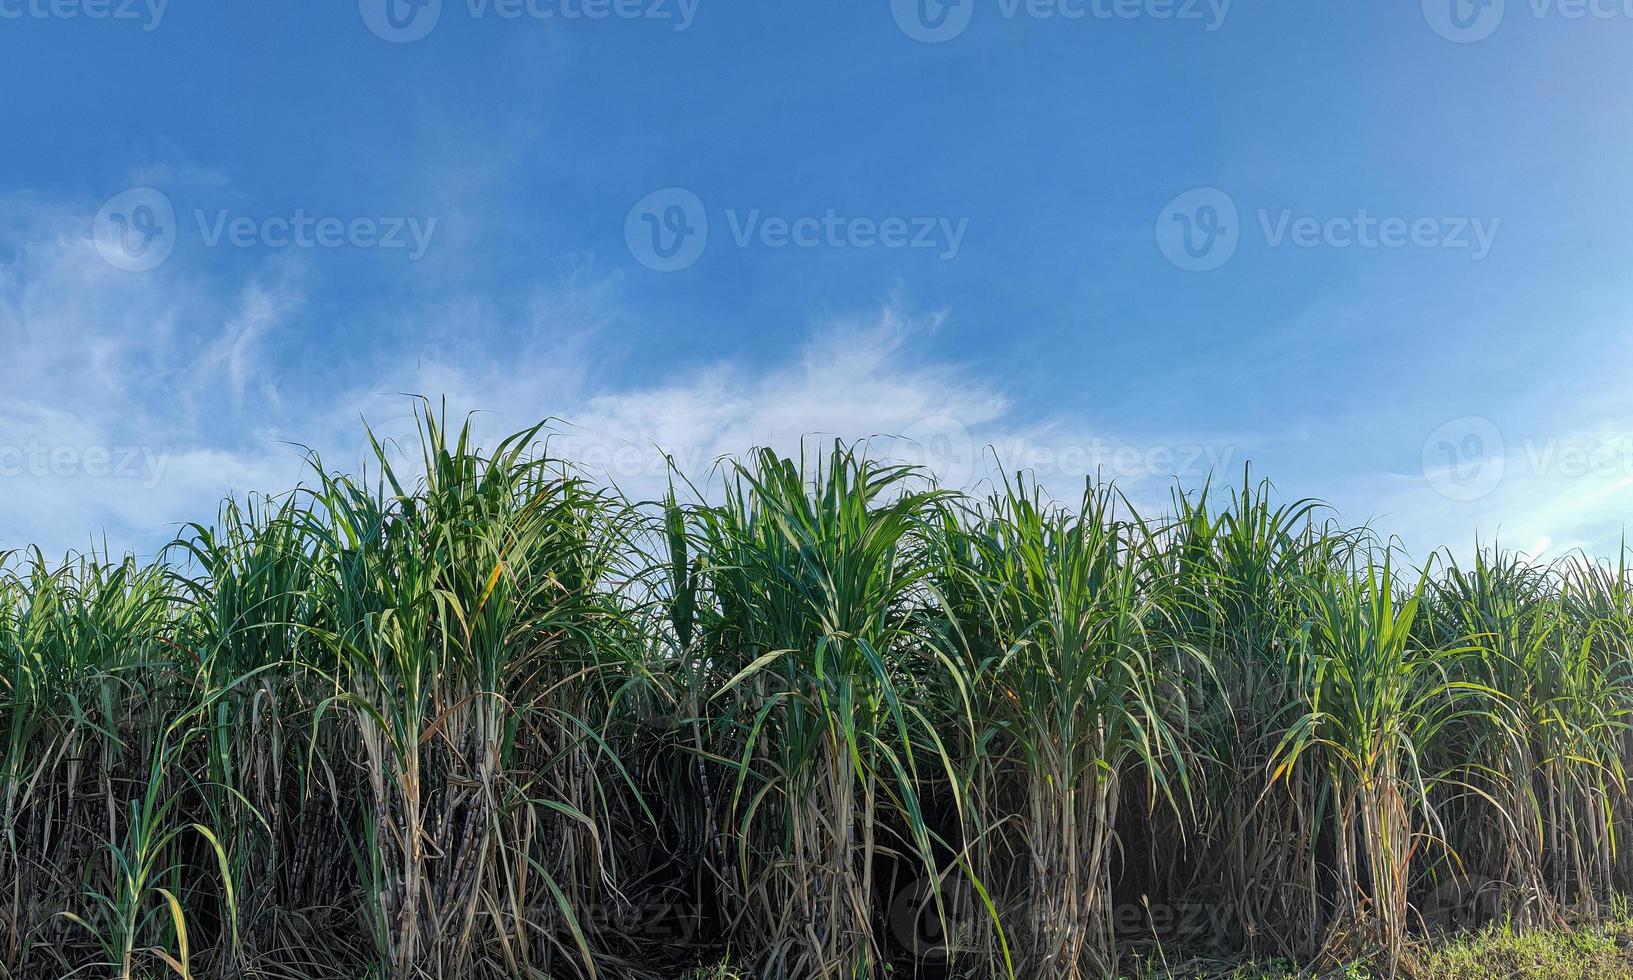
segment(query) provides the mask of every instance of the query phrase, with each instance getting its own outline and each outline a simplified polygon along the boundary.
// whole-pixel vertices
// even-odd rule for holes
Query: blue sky
[[[301,476],[298,443],[345,467],[358,456],[363,415],[390,433],[408,427],[406,391],[446,397],[495,433],[556,416],[562,444],[638,494],[662,481],[655,443],[703,470],[717,454],[824,433],[867,438],[970,483],[988,470],[983,445],[1064,493],[1091,468],[1116,476],[1142,501],[1250,462],[1291,496],[1314,495],[1423,551],[1495,537],[1531,553],[1616,549],[1633,492],[1630,305],[1633,0],[1427,0],[1394,4],[1162,0],[849,0],[825,4],[696,0],[286,0],[0,0],[0,341],[0,549],[37,541],[56,552],[96,541],[149,553],[183,521],[210,517],[222,493],[285,489]]]

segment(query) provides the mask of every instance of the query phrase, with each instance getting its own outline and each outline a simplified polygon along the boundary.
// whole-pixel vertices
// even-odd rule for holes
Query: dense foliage
[[[1108,485],[1063,503],[1020,478],[980,500],[841,444],[803,461],[761,452],[661,501],[635,505],[582,479],[531,430],[485,452],[427,411],[412,467],[380,448],[378,468],[356,479],[314,468],[311,484],[284,497],[226,504],[214,524],[189,527],[159,564],[11,555],[0,581],[0,977],[671,977],[720,958],[765,978],[1098,977],[1152,946],[1326,963],[1361,952],[1410,969],[1418,937],[1499,919],[1524,925],[1605,913],[1633,878],[1621,837],[1633,823],[1624,783],[1633,690],[1633,573],[1581,557],[1541,567],[1497,552],[1461,564],[1441,555],[1418,571],[1364,530],[1342,530],[1313,502],[1277,504],[1266,485],[1176,493],[1169,515],[1142,518]]]

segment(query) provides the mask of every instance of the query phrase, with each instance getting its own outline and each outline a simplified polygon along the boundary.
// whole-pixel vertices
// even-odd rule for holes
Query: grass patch
[[[1519,929],[1508,923],[1494,923],[1475,931],[1419,946],[1410,952],[1400,976],[1415,980],[1633,980],[1633,919],[1619,915],[1614,922],[1555,928]],[[1322,972],[1297,969],[1285,961],[1251,963],[1196,961],[1166,965],[1148,960],[1126,970],[1122,980],[1382,980],[1390,976],[1387,964],[1380,961],[1351,963]]]
[[[1480,930],[1421,947],[1402,976],[1417,980],[1633,980],[1633,919],[1619,917],[1615,922],[1567,928],[1517,930],[1511,924],[1492,924]],[[1284,960],[1248,963],[1208,960],[1194,960],[1164,965],[1160,957],[1126,967],[1119,980],[1382,980],[1390,975],[1386,965],[1358,961],[1319,973],[1298,969]],[[750,975],[723,964],[690,972],[682,980],[746,980]]]
[[[1507,925],[1494,925],[1434,947],[1422,959],[1423,976],[1437,980],[1493,980],[1497,978],[1633,978],[1633,923],[1624,918],[1610,924],[1569,929],[1517,930]]]

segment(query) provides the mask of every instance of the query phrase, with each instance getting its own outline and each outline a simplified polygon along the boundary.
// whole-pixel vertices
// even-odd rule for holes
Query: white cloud
[[[668,482],[668,456],[695,482],[707,479],[716,460],[765,446],[787,455],[822,450],[830,440],[867,441],[870,454],[928,466],[954,485],[975,486],[999,479],[999,470],[1025,469],[1059,492],[1072,493],[1085,475],[1099,472],[1148,502],[1167,501],[1167,483],[1176,472],[1197,483],[1210,471],[1236,467],[1239,448],[1216,438],[1125,435],[1100,431],[1081,420],[1024,415],[1011,391],[982,376],[972,365],[940,360],[931,354],[940,316],[913,316],[889,305],[873,314],[820,325],[794,357],[773,366],[718,363],[652,386],[579,388],[568,395],[550,379],[565,366],[555,352],[543,364],[510,357],[502,362],[422,363],[394,378],[393,388],[446,395],[451,416],[482,408],[480,427],[488,441],[549,416],[562,421],[551,426],[551,451],[580,463],[588,475],[616,484],[633,498],[648,499],[662,492]]]
[[[970,483],[991,472],[981,447],[995,444],[1006,465],[1036,468],[1042,478],[1079,477],[1133,446],[1126,439],[1093,439],[1080,422],[1022,416],[1010,391],[966,365],[938,358],[932,344],[941,316],[915,316],[893,307],[812,328],[806,344],[782,363],[717,362],[647,386],[597,380],[593,367],[598,335],[617,317],[616,280],[576,275],[557,290],[538,290],[522,304],[524,323],[507,323],[501,305],[454,296],[436,308],[468,342],[352,358],[370,363],[351,390],[324,390],[299,360],[268,357],[267,340],[300,316],[305,300],[305,275],[268,263],[243,284],[187,276],[179,269],[134,276],[107,268],[91,245],[84,216],[60,211],[8,244],[21,256],[0,279],[0,325],[33,353],[13,362],[13,388],[0,407],[0,443],[38,443],[50,447],[137,447],[154,458],[140,473],[120,480],[67,471],[25,474],[4,481],[10,503],[0,514],[0,547],[37,541],[58,552],[105,532],[112,547],[151,551],[182,521],[208,520],[225,492],[282,491],[303,477],[298,444],[316,449],[328,468],[353,470],[370,455],[360,419],[367,418],[382,440],[414,441],[413,391],[445,403],[454,422],[473,411],[485,444],[550,417],[551,448],[638,498],[658,494],[667,483],[666,454],[672,454],[689,477],[704,482],[714,461],[764,445],[791,454],[829,441],[873,439],[871,452],[928,464],[956,483]],[[530,339],[487,354],[481,339],[500,336]]]
[[[97,543],[151,554],[182,522],[211,520],[223,494],[288,490],[307,475],[300,445],[316,449],[330,469],[354,470],[369,455],[362,418],[386,441],[415,439],[414,392],[445,400],[452,421],[474,411],[485,444],[551,417],[552,448],[639,499],[656,495],[667,485],[666,452],[695,481],[706,481],[714,461],[763,445],[788,454],[832,439],[871,440],[872,452],[927,464],[958,485],[980,484],[1002,470],[1029,469],[1059,497],[1075,493],[1086,474],[1115,478],[1143,510],[1163,511],[1176,473],[1191,488],[1207,477],[1234,485],[1249,458],[1290,496],[1322,494],[1348,522],[1372,519],[1380,532],[1400,534],[1418,558],[1444,542],[1466,551],[1478,533],[1524,549],[1556,553],[1577,546],[1615,548],[1613,515],[1633,487],[1633,448],[1619,456],[1601,447],[1633,447],[1633,420],[1612,420],[1551,442],[1509,440],[1502,483],[1475,502],[1449,500],[1418,470],[1387,472],[1369,455],[1335,459],[1333,443],[1376,422],[1336,419],[1323,429],[1290,417],[1282,432],[1242,433],[1201,418],[1192,432],[1150,431],[1124,415],[1115,423],[1054,413],[1024,377],[995,375],[987,365],[948,356],[936,337],[945,314],[919,314],[895,305],[811,327],[803,344],[781,361],[760,356],[685,368],[652,383],[628,383],[599,365],[605,338],[628,319],[617,294],[622,280],[579,266],[556,287],[522,286],[515,297],[480,297],[432,289],[386,347],[366,341],[305,350],[287,336],[301,336],[317,269],[276,259],[216,276],[178,258],[149,274],[124,273],[104,263],[89,236],[96,201],[72,207],[15,197],[0,201],[0,336],[12,356],[0,360],[0,470],[10,448],[24,471],[0,478],[0,550],[39,542],[51,555]],[[122,474],[97,473],[98,450],[130,457]],[[1571,461],[1598,448],[1601,454],[1579,474]]]
[[[277,400],[258,357],[258,342],[300,306],[300,288],[288,271],[268,266],[238,288],[225,287],[176,261],[144,274],[122,271],[104,261],[90,235],[95,202],[76,207],[17,197],[0,203],[0,340],[11,354],[0,362],[0,550],[38,544],[51,553],[96,546],[150,551],[180,522],[210,517],[224,488],[259,489],[296,477],[295,454],[243,443],[245,394],[258,406]]]

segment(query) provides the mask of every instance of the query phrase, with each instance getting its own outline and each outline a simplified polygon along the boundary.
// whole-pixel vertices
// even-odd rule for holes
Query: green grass
[[[1568,930],[1515,931],[1512,927],[1494,925],[1432,949],[1422,960],[1423,975],[1441,980],[1488,980],[1499,977],[1549,979],[1560,977],[1606,978],[1610,980],[1633,977],[1633,924],[1624,920],[1613,924]]]
[[[1493,924],[1450,940],[1425,944],[1412,955],[1412,965],[1405,975],[1418,980],[1557,980],[1564,977],[1585,980],[1624,980],[1633,976],[1633,922],[1622,919],[1609,923],[1572,928],[1518,930],[1507,924]],[[1235,963],[1221,960],[1184,962],[1165,965],[1159,957],[1124,966],[1120,980],[1300,980],[1317,975],[1324,980],[1371,980],[1388,976],[1387,966],[1362,962],[1347,963],[1317,974],[1299,970],[1287,962]],[[682,980],[746,980],[747,975],[724,965],[693,971]]]
[[[364,476],[313,468],[306,485],[276,498],[229,501],[149,565],[106,557],[0,556],[0,977],[620,980],[858,980],[916,975],[1053,980],[1175,976],[1625,976],[1630,925],[1614,913],[1633,886],[1627,763],[1633,756],[1633,572],[1623,558],[1534,564],[1501,552],[1412,563],[1365,528],[1346,528],[1315,501],[1280,502],[1267,483],[1177,489],[1167,513],[1138,513],[1113,486],[1090,482],[1064,498],[1015,476],[988,494],[966,494],[850,445],[724,462],[699,489],[678,472],[666,500],[633,502],[587,480],[534,428],[489,447],[425,408],[418,456],[385,451]]]
[[[1415,944],[1403,975],[1420,980],[1551,980],[1558,978],[1622,980],[1633,976],[1633,921],[1622,915],[1608,922],[1569,927],[1517,929],[1510,923],[1492,923],[1470,933]],[[1126,980],[1288,980],[1315,975],[1333,980],[1370,980],[1388,976],[1387,963],[1358,961],[1334,967],[1318,974],[1298,970],[1286,962],[1235,964],[1226,962],[1190,963],[1167,967],[1149,959],[1124,973]]]

